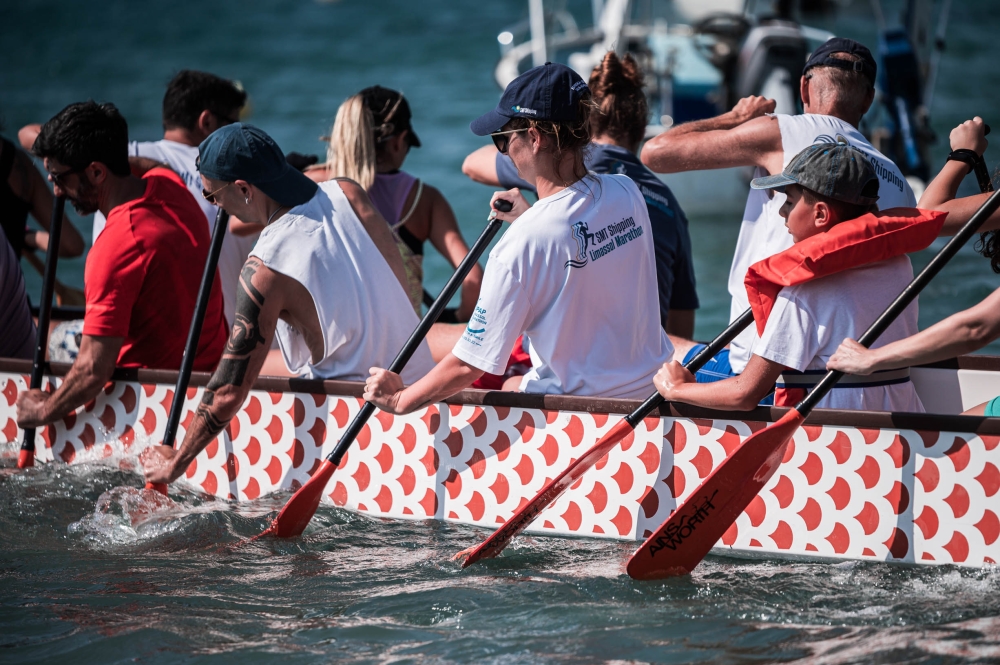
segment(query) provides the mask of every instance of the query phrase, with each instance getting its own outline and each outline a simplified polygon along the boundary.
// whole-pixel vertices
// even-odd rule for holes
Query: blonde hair
[[[326,166],[329,178],[344,177],[354,180],[366,191],[370,190],[375,180],[376,168],[376,147],[374,142],[373,117],[371,110],[366,106],[362,95],[356,94],[344,101],[339,108],[332,128],[327,153]]]

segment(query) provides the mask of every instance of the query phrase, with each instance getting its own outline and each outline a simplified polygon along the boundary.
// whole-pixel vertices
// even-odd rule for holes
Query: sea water
[[[120,456],[73,466],[50,464],[19,473],[7,454],[0,467],[0,661],[9,662],[201,661],[211,657],[238,662],[523,662],[944,662],[1000,660],[1000,581],[996,570],[891,566],[872,563],[802,563],[710,557],[689,577],[662,582],[632,582],[622,570],[633,543],[535,537],[518,539],[501,558],[462,570],[448,558],[487,535],[483,530],[458,525],[376,519],[323,505],[302,539],[240,543],[261,531],[287,494],[236,505],[172,488],[169,502],[141,490],[134,458]],[[24,123],[45,121],[68,103],[90,98],[117,103],[137,140],[160,138],[160,108],[165,82],[181,68],[205,69],[242,82],[252,97],[251,121],[271,133],[285,150],[319,154],[341,100],[368,85],[379,84],[405,91],[423,147],[412,151],[404,167],[445,193],[470,244],[484,226],[491,189],[467,181],[459,170],[464,156],[486,142],[468,132],[468,122],[496,104],[499,92],[492,79],[499,30],[527,17],[527,2],[468,3],[445,0],[357,2],[245,2],[25,0],[0,7],[0,111],[8,138]],[[953,2],[948,40],[931,117],[941,140],[932,152],[934,169],[943,164],[950,128],[974,114],[1000,125],[1000,89],[994,35],[1000,26],[992,0]],[[741,210],[728,215],[690,218],[699,293],[697,336],[711,339],[728,321],[726,282]],[[986,262],[967,247],[921,296],[922,327],[979,300],[999,285]],[[868,3],[854,0],[835,17],[809,21],[875,46],[875,26]],[[451,270],[431,249],[425,261],[429,291],[440,289]],[[83,259],[61,260],[59,274],[66,284],[82,284]],[[891,21],[901,2],[882,2]],[[89,239],[90,219],[73,219]],[[25,265],[33,295],[40,283]],[[918,269],[932,252],[914,257]]]

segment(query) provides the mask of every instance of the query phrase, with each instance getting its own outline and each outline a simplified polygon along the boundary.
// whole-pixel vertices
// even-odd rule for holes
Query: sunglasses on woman
[[[527,127],[522,129],[518,129],[491,133],[490,135],[498,151],[502,154],[506,155],[508,150],[510,139],[510,135],[521,132],[527,131]]]

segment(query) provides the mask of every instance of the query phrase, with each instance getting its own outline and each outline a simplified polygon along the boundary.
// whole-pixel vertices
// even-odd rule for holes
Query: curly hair
[[[630,53],[620,59],[614,51],[609,51],[593,70],[588,83],[598,110],[591,115],[590,128],[593,136],[607,135],[617,142],[630,146],[637,146],[644,136],[649,113],[647,100],[643,91],[644,76],[637,62]]]
[[[975,244],[974,249],[986,258],[990,259],[991,268],[994,273],[1000,274],[1000,230],[995,230],[982,233],[979,239]],[[1000,173],[1000,166],[992,174],[991,180],[995,180]]]

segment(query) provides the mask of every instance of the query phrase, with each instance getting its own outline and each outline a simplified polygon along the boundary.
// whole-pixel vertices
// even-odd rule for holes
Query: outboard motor
[[[796,114],[800,108],[799,80],[809,52],[808,44],[797,23],[779,19],[763,19],[760,24],[750,29],[740,50],[735,80],[731,90],[730,108],[738,99],[751,95],[760,95],[776,100],[776,113]]]

